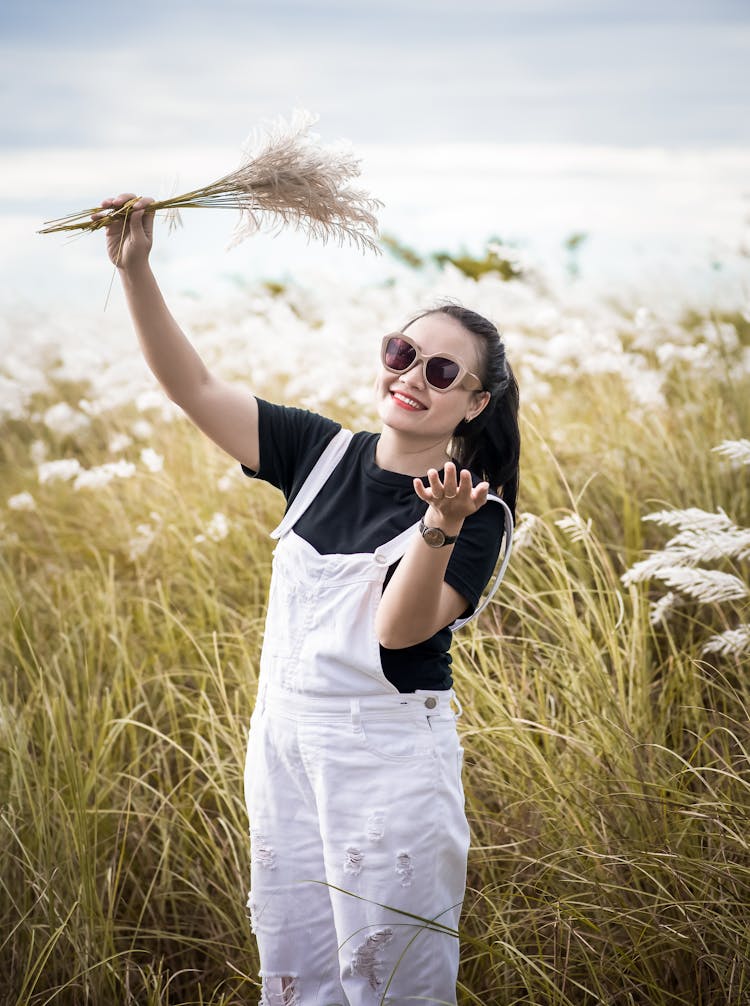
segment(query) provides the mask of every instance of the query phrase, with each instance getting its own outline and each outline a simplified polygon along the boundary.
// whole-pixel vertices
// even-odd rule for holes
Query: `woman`
[[[469,836],[460,777],[462,753],[451,708],[450,627],[473,612],[499,555],[505,511],[514,512],[520,451],[517,386],[494,325],[472,312],[452,305],[425,312],[383,340],[376,393],[381,432],[351,434],[322,416],[265,402],[210,374],[168,311],[148,263],[154,221],[146,199],[139,199],[125,225],[116,220],[107,227],[108,252],[118,268],[144,356],[165,391],[207,435],[241,463],[247,475],[269,481],[285,493],[288,509],[278,529],[256,707],[252,715],[245,779],[251,834],[251,921],[260,949],[263,1006],[361,1006],[378,1002],[455,1002],[459,942],[454,938],[464,893]],[[120,207],[130,194],[102,201],[102,208]]]

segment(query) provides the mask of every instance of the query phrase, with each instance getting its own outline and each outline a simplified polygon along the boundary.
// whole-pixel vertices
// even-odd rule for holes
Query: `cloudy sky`
[[[88,236],[70,245],[34,233],[43,222],[125,188],[161,196],[203,185],[235,167],[242,143],[254,126],[300,107],[319,113],[322,140],[350,139],[364,160],[366,186],[385,203],[382,228],[426,252],[441,247],[478,249],[496,233],[560,264],[561,244],[572,232],[586,231],[586,273],[645,270],[644,255],[671,262],[681,276],[705,275],[713,285],[713,262],[750,240],[750,3],[746,0],[281,0],[128,0],[5,0],[0,6],[0,96],[4,113],[0,133],[0,267],[6,280],[4,296],[36,301],[61,294],[85,303],[106,278],[100,242]],[[314,258],[297,239],[258,239],[222,256],[233,222],[202,210],[159,247],[166,281],[202,284],[207,276],[247,275],[327,261],[332,269],[361,268],[358,260],[318,246]]]
[[[5,0],[0,11],[0,83],[4,110],[1,142],[4,147],[220,144],[230,143],[253,122],[300,105],[320,112],[329,131],[361,143],[447,142],[546,143],[682,146],[742,145],[750,143],[750,4],[745,0],[263,0],[131,0],[126,4],[95,0]]]

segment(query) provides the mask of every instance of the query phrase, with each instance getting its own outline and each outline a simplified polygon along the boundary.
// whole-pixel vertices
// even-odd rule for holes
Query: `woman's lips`
[[[409,411],[418,411],[425,410],[426,406],[414,398],[399,391],[392,391],[391,395],[395,403],[402,408]]]

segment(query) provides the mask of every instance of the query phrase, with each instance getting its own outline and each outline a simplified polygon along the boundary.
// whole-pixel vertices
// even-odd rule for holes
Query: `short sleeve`
[[[250,477],[258,478],[273,485],[284,493],[288,504],[292,500],[328,444],[341,427],[338,423],[311,411],[270,403],[258,398],[258,423],[260,464],[257,473],[242,465],[243,472]]]

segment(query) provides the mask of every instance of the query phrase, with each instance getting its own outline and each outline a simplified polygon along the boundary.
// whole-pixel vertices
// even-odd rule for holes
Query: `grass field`
[[[532,282],[485,276],[476,282],[450,270],[351,295],[293,287],[240,291],[233,306],[193,305],[186,323],[203,355],[268,398],[315,407],[358,428],[372,423],[369,401],[376,336],[443,292],[491,315],[503,328],[522,392],[523,459],[516,552],[502,589],[483,619],[454,640],[455,686],[464,709],[465,786],[473,839],[462,937],[461,1004],[708,1006],[750,1003],[750,643],[748,607],[750,545],[750,320],[747,315],[607,304],[559,305]],[[271,550],[268,534],[283,502],[273,489],[244,480],[235,464],[159,401],[138,366],[134,340],[108,339],[106,316],[99,333],[51,348],[56,333],[41,326],[20,334],[3,363],[2,670],[0,725],[0,1001],[10,1004],[253,1004],[258,994],[257,960],[244,909],[250,861],[241,781],[246,735],[254,697]],[[323,336],[337,348],[337,370],[321,371],[314,350]]]

